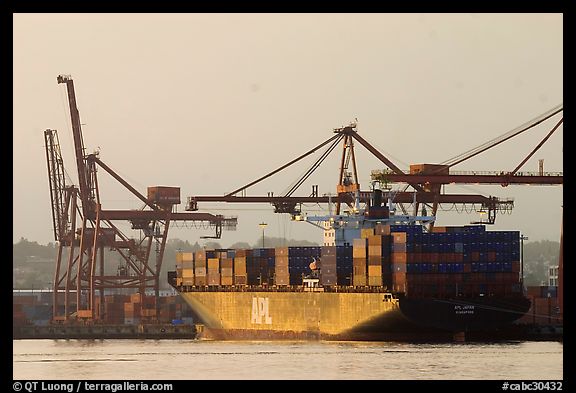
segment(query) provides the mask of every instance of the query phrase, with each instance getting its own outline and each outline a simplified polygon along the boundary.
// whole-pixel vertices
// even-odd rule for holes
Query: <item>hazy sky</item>
[[[25,237],[43,244],[53,240],[50,199],[42,131],[57,128],[67,171],[77,185],[72,138],[65,87],[56,83],[57,74],[73,75],[87,153],[100,149],[100,158],[144,194],[149,185],[181,186],[183,201],[190,195],[221,195],[247,183],[285,163],[332,136],[332,130],[358,118],[358,132],[404,170],[412,163],[439,163],[513,129],[563,102],[563,14],[15,14],[13,56],[13,240]],[[483,194],[515,198],[515,208],[511,215],[498,215],[494,230],[521,230],[531,240],[559,240],[562,206],[562,186],[508,186],[462,185],[446,187],[446,192]],[[203,204],[209,212],[238,216],[238,231],[223,233],[222,246],[238,241],[253,243],[262,235],[257,223],[267,221],[266,235],[321,241],[321,231],[305,223],[293,223],[284,215],[274,215],[269,205],[234,204]],[[559,115],[525,134],[455,167],[454,170],[513,170],[559,120]],[[545,171],[562,171],[563,127],[522,168],[526,171],[538,171],[538,159],[544,159]],[[103,208],[141,208],[141,204],[101,170],[99,178]],[[281,194],[308,169],[311,159],[248,190],[250,195]],[[295,195],[309,195],[312,184],[318,184],[320,194],[335,193],[339,161],[337,152]],[[369,188],[370,171],[384,166],[359,145],[357,157],[362,189]],[[438,225],[463,225],[479,218],[478,214],[439,213]],[[196,241],[209,230],[171,227],[171,237]],[[318,207],[312,206],[309,214],[324,214]]]

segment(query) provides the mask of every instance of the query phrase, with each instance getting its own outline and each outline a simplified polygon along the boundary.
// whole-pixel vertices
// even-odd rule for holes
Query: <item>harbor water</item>
[[[163,340],[13,340],[13,379],[18,380],[234,380],[367,380],[563,380],[563,343],[554,341],[479,343],[429,343],[367,342],[241,341]]]

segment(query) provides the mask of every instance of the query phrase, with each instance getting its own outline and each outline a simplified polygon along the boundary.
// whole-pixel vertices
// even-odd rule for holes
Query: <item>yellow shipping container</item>
[[[237,257],[235,258],[234,259],[234,271],[235,271],[237,275],[246,275],[246,257]]]
[[[371,286],[382,286],[382,277],[380,276],[368,276],[368,285]]]
[[[219,259],[217,258],[208,258],[208,270],[218,270],[219,268]]]
[[[192,269],[183,269],[182,274],[182,278],[193,278],[194,276],[194,270]]]
[[[374,229],[372,228],[362,228],[361,231],[361,238],[366,239],[370,237],[368,236],[374,235]]]

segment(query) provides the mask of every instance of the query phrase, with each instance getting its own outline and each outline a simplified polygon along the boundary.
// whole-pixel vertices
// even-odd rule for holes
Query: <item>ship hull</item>
[[[424,341],[451,339],[454,333],[495,329],[506,325],[520,317],[525,306],[523,302],[516,303],[506,300],[508,306],[514,304],[514,313],[501,307],[495,310],[494,303],[478,303],[483,299],[466,302],[452,300],[418,299],[405,298],[390,300],[382,293],[360,292],[356,293],[312,292],[241,292],[235,291],[217,292],[191,291],[180,294],[190,306],[203,326],[200,336],[204,338],[219,339],[311,339],[334,340],[401,340]]]
[[[496,330],[508,326],[525,314],[530,307],[530,300],[522,296],[477,296],[468,298],[462,298],[458,297],[445,299],[404,297],[400,303],[401,312],[409,319],[418,325],[445,330],[468,332],[478,332]]]

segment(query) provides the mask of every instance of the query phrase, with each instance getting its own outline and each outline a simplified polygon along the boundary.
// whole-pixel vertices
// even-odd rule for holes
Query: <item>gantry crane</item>
[[[388,183],[407,183],[411,185],[415,184],[430,191],[434,196],[432,208],[432,215],[436,214],[438,207],[441,187],[446,184],[496,184],[505,187],[509,185],[563,185],[563,172],[544,172],[542,160],[540,163],[539,172],[518,172],[522,167],[542,146],[563,123],[563,116],[550,131],[524,159],[511,171],[478,172],[470,171],[451,172],[450,168],[480,154],[533,128],[563,111],[563,107],[561,105],[552,109],[523,125],[503,135],[444,162],[440,164],[426,164],[412,165],[409,174],[388,170],[374,170],[371,175],[372,179]],[[493,224],[498,207],[488,203],[486,211],[489,220],[481,223]],[[420,203],[427,203],[422,201],[417,201],[414,205],[414,215],[418,211]]]
[[[562,124],[562,119],[514,170],[507,172],[450,172],[450,168],[522,133],[551,118],[563,110],[560,105],[514,130],[441,164],[424,164],[412,165],[408,173],[403,171],[371,144],[358,134],[355,123],[334,130],[335,135],[284,165],[253,181],[223,196],[190,196],[187,202],[187,211],[198,211],[198,203],[206,202],[253,203],[271,203],[276,213],[300,214],[300,209],[296,206],[305,203],[336,203],[336,214],[340,214],[340,206],[343,202],[352,208],[357,193],[361,202],[369,204],[373,197],[373,190],[361,191],[358,179],[354,140],[360,144],[387,166],[387,170],[374,170],[371,175],[372,180],[385,184],[403,182],[415,190],[392,191],[385,189],[382,197],[400,205],[403,211],[407,214],[403,204],[412,204],[414,209],[413,215],[417,216],[421,204],[431,205],[432,216],[436,215],[439,204],[466,204],[479,205],[480,209],[488,214],[488,220],[480,223],[494,224],[497,211],[507,211],[513,208],[514,200],[488,196],[469,194],[450,194],[442,193],[442,185],[453,183],[498,184],[505,186],[512,184],[531,184],[558,185],[563,183],[562,172],[544,173],[542,167],[539,173],[517,172],[526,162]],[[341,141],[343,146],[336,197],[319,196],[317,186],[313,186],[312,194],[305,196],[293,196],[294,191],[302,184]],[[274,196],[272,192],[265,196],[246,196],[246,189],[270,177],[321,149],[328,146],[310,168],[284,196]],[[434,222],[428,224],[431,230]],[[350,162],[353,168],[349,172]]]
[[[405,173],[367,141],[358,134],[355,122],[347,126],[335,129],[332,137],[284,165],[253,181],[223,196],[188,196],[186,211],[195,211],[199,210],[198,203],[205,202],[252,203],[269,203],[273,205],[275,213],[288,213],[296,217],[302,210],[296,206],[306,203],[326,204],[332,202],[336,204],[336,215],[340,214],[341,204],[346,204],[352,209],[356,199],[368,206],[373,198],[373,190],[361,190],[358,179],[356,157],[354,150],[354,140],[359,143],[386,165],[395,173],[405,176]],[[474,204],[486,209],[508,210],[513,207],[513,200],[475,194],[441,194],[438,189],[432,188],[410,181],[414,191],[401,191],[383,190],[382,198],[399,204],[426,203]],[[274,196],[272,192],[265,196],[246,196],[246,189],[270,177],[321,149],[328,146],[310,168],[284,196]],[[312,193],[307,196],[292,196],[294,192],[326,158],[336,147],[342,141],[342,156],[339,173],[339,179],[335,196],[318,195],[317,186],[313,186]],[[353,171],[348,171],[351,162]]]
[[[203,221],[216,230],[214,238],[220,238],[222,229],[236,229],[236,219],[205,213],[182,213],[173,211],[174,205],[180,204],[180,187],[148,186],[147,197],[140,193],[100,159],[98,153],[86,154],[82,134],[73,81],[70,76],[61,75],[57,77],[58,84],[66,84],[71,119],[79,187],[66,185],[64,167],[56,130],[48,130],[44,132],[55,240],[59,243],[54,280],[53,321],[68,321],[72,319],[94,322],[104,318],[102,307],[96,308],[96,291],[103,300],[105,290],[115,288],[132,288],[144,295],[146,288],[153,288],[157,300],[159,293],[159,279],[169,226],[172,221]],[[96,168],[101,168],[139,199],[144,204],[139,210],[107,210],[102,208]],[[123,260],[127,268],[110,275],[105,270],[105,248],[116,255],[114,260]],[[129,221],[132,229],[140,231],[140,239],[129,238],[115,225],[116,221]],[[64,293],[64,309],[60,310],[59,293]],[[151,258],[153,242],[155,246],[155,258]],[[75,307],[72,307],[72,294],[75,294]],[[152,321],[157,313],[151,313]]]

